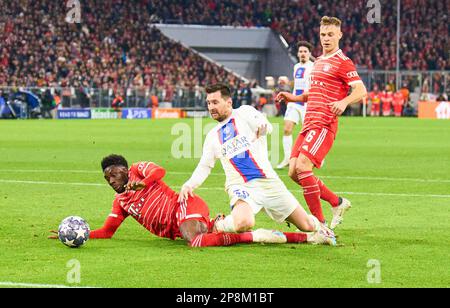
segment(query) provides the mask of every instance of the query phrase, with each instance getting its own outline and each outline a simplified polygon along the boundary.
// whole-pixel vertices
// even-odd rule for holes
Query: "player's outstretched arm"
[[[289,92],[281,92],[277,95],[276,100],[278,102],[282,101],[289,102],[307,102],[308,98],[308,93],[305,93],[301,95],[295,95]]]
[[[90,234],[90,238],[93,239],[108,239],[112,238],[115,233],[121,224],[122,224],[123,220],[117,217],[114,217],[112,213],[106,220],[102,228],[95,230],[91,231]]]

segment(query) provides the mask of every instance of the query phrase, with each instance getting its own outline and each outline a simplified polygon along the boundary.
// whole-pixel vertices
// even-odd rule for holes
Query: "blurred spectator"
[[[122,96],[117,93],[115,93],[115,95],[114,99],[111,104],[111,107],[115,109],[115,110],[119,110],[124,107],[124,100]]]
[[[379,116],[380,114],[381,93],[379,91],[378,85],[375,84],[373,88],[373,91],[369,93],[369,100],[371,104],[371,110],[370,115],[373,116]]]
[[[52,111],[55,107],[53,94],[52,96],[50,89],[46,89],[43,93],[41,98],[42,108],[42,116],[47,119],[52,119],[53,117]]]
[[[393,94],[393,104],[394,114],[397,118],[398,117],[402,116],[403,108],[407,100],[405,100],[405,97],[401,90],[399,90]]]
[[[393,94],[389,85],[386,85],[385,89],[381,94],[381,99],[383,116],[390,116],[391,114],[392,108]]]

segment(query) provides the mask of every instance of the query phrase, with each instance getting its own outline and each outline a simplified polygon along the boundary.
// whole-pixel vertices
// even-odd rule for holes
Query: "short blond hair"
[[[341,28],[342,22],[339,18],[335,17],[323,16],[325,17],[322,17],[320,25],[323,26],[328,26],[333,25]]]

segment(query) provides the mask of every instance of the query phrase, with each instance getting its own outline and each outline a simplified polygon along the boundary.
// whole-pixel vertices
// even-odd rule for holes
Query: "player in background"
[[[283,139],[284,159],[277,167],[278,170],[289,166],[290,156],[292,151],[293,139],[292,135],[295,125],[298,125],[300,122],[303,123],[306,111],[306,103],[302,102],[291,102],[287,101],[287,108],[284,119],[284,134]],[[294,67],[294,75],[293,73],[294,83],[293,94],[297,96],[307,92],[309,85],[309,77],[314,64],[311,60],[311,55],[313,48],[311,44],[305,41],[298,42],[298,54],[299,62]]]
[[[368,94],[370,102],[371,102],[371,116],[376,116],[377,118],[380,114],[381,92],[380,94],[378,86],[379,85],[375,84],[372,91]]]
[[[110,155],[102,160],[101,164],[105,179],[117,194],[113,203],[112,211],[101,228],[90,232],[90,239],[111,239],[119,227],[127,217],[131,216],[150,232],[160,237],[168,238],[173,240],[179,237],[184,238],[191,247],[226,246],[242,243],[318,243],[318,236],[314,234],[310,235],[298,232],[292,233],[282,233],[278,231],[259,229],[255,231],[238,234],[230,233],[216,233],[211,231],[214,223],[209,217],[209,209],[206,203],[198,196],[190,197],[181,203],[177,201],[179,196],[162,181],[166,171],[161,167],[151,162],[139,162],[134,164],[128,170],[128,163],[124,157],[119,155]],[[53,239],[57,236],[49,236]]]
[[[334,234],[329,229],[324,227],[314,216],[308,215],[295,198],[289,191],[273,169],[268,158],[267,140],[266,135],[272,133],[272,126],[264,115],[251,106],[243,106],[234,110],[230,88],[223,84],[217,84],[206,87],[208,109],[213,119],[219,124],[209,132],[205,140],[201,159],[191,178],[183,186],[180,193],[179,202],[183,202],[193,195],[193,191],[205,181],[214,167],[216,160],[220,158],[226,177],[225,187],[230,198],[231,214],[215,223],[216,230],[223,232],[245,232],[253,228],[255,224],[255,215],[263,209],[269,217],[280,223],[287,221],[294,224],[299,229],[306,232],[315,232],[320,237],[319,241],[328,244],[335,244]]]
[[[381,94],[381,99],[383,114],[383,116],[389,116],[391,115],[393,96],[393,94],[390,88],[390,85],[386,85],[385,89]]]
[[[320,32],[320,38],[323,49],[323,55],[316,60],[311,76],[310,92],[296,97],[290,93],[280,93],[276,99],[307,102],[307,112],[302,130],[293,149],[291,157],[295,159],[289,169],[289,174],[292,179],[303,188],[303,194],[311,212],[322,223],[326,224],[321,205],[321,199],[331,204],[333,216],[330,226],[332,230],[343,221],[343,215],[351,206],[351,202],[336,195],[319,179],[313,173],[313,168],[321,168],[324,159],[334,142],[338,126],[338,116],[342,115],[346,108],[351,104],[360,102],[367,94],[366,88],[360,78],[352,61],[342,53],[339,47],[339,42],[343,35],[341,29],[341,22],[338,18],[324,16],[321,21]],[[351,87],[351,95],[347,95]]]
[[[393,103],[394,115],[397,117],[402,117],[403,107],[405,103],[405,97],[401,90],[399,90],[393,94]]]

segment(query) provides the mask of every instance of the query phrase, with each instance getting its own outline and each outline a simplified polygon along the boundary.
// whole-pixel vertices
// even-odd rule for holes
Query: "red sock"
[[[321,191],[316,179],[312,171],[307,172],[299,172],[298,175],[299,182],[303,189],[303,194],[306,202],[311,212],[320,222],[324,223],[325,219],[322,210],[320,198],[321,196]]]
[[[287,239],[287,243],[303,243],[307,242],[307,234],[298,232],[284,232],[284,236],[285,235]]]
[[[321,199],[326,201],[331,204],[332,207],[338,207],[339,205],[339,197],[325,186],[325,184],[319,179],[317,179],[317,182],[319,186],[321,194]]]
[[[192,247],[200,247],[221,246],[227,246],[234,245],[238,243],[253,243],[253,236],[250,231],[238,234],[232,233],[208,233],[200,234],[193,239],[189,245]]]

